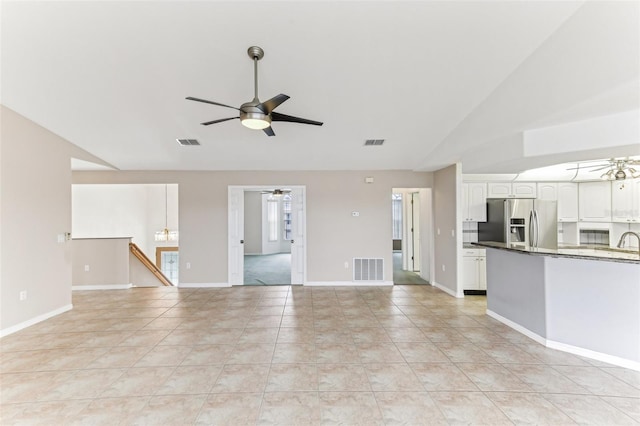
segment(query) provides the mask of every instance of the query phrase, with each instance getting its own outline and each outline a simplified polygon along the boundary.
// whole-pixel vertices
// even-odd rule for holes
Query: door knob
[[[244,240],[240,240],[240,244],[244,244]]]

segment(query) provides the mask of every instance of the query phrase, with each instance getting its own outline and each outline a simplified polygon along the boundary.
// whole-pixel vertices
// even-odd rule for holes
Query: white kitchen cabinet
[[[463,221],[480,222],[486,222],[486,183],[463,183],[463,198],[462,202],[463,210]]]
[[[513,182],[512,185],[512,192],[515,198],[537,198],[536,186],[536,182]]]
[[[558,212],[558,222],[577,222],[579,217],[578,210],[578,184],[573,182],[559,182],[557,191],[558,199],[558,206],[557,204]]]
[[[535,182],[488,182],[487,198],[536,198],[537,190]]]
[[[542,182],[537,184],[537,199],[543,200],[558,201],[558,196],[557,192],[558,190],[558,184],[554,182]]]
[[[488,189],[487,198],[509,198],[512,192],[511,187],[511,182],[488,182]]]
[[[640,223],[640,179],[626,179],[628,180],[612,182],[611,194],[612,210],[612,222]]]
[[[600,182],[582,182],[578,184],[579,192],[579,220],[589,222],[611,222],[611,183],[608,181]]]
[[[484,249],[464,249],[463,253],[462,268],[463,290],[486,290],[486,253]]]

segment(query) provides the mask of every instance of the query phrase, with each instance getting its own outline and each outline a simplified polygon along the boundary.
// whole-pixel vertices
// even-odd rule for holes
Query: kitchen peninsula
[[[474,243],[487,249],[486,267],[487,273],[487,314],[546,346],[640,371],[640,257],[637,253],[583,249],[549,249],[518,247],[503,243],[491,242]]]

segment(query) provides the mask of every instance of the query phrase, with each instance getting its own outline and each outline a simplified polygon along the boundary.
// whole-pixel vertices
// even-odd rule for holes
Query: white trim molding
[[[459,293],[453,290],[434,281],[433,280],[432,285],[448,294],[453,297],[458,298],[464,298],[464,293]]]
[[[1,338],[14,333],[48,319],[73,309],[73,305],[69,304],[44,314],[35,317],[31,319],[7,328],[0,331],[0,338]]]
[[[95,290],[122,290],[129,289],[135,286],[131,284],[106,284],[102,285],[76,285],[71,287],[72,291],[79,291],[86,290],[90,291]]]
[[[488,309],[487,308],[486,314],[491,317],[513,329],[530,338],[540,344],[547,346],[547,340],[543,337],[508,319]]]
[[[357,281],[359,282],[351,281],[308,281],[310,282],[305,282],[304,286],[342,286],[363,287],[378,286],[394,286],[393,281]]]
[[[586,349],[547,339],[511,321],[492,311],[487,309],[486,314],[491,317],[526,336],[548,348],[561,351],[588,358],[637,371],[640,371],[640,363],[638,362]]]
[[[179,283],[178,288],[227,288],[232,286],[228,283]]]
[[[638,362],[586,349],[550,340],[546,340],[546,347],[553,349],[596,360],[615,365],[637,371],[640,371],[640,362]]]

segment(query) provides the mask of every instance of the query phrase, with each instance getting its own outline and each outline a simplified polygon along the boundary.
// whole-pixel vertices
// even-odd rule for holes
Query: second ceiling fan
[[[321,126],[322,122],[296,117],[274,112],[274,109],[287,100],[290,97],[284,94],[280,94],[264,102],[260,102],[258,98],[258,88],[257,65],[259,60],[263,58],[265,52],[259,47],[253,46],[248,49],[247,53],[254,63],[254,99],[241,105],[239,108],[216,102],[193,97],[188,97],[185,99],[200,102],[207,103],[228,108],[234,109],[239,111],[239,116],[219,119],[201,123],[203,125],[209,125],[223,122],[235,119],[240,119],[243,125],[251,129],[262,130],[269,136],[276,136],[270,124],[275,121],[291,122]]]

